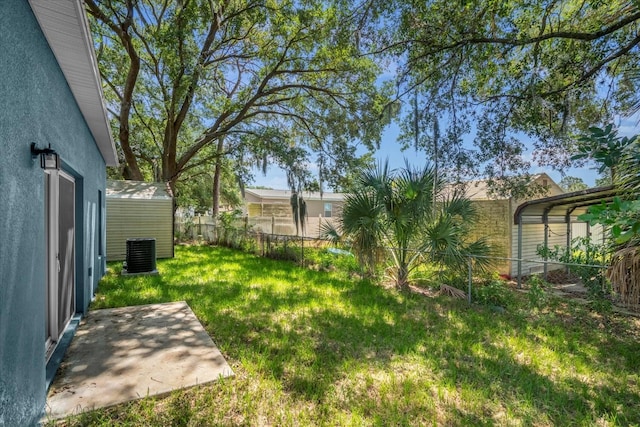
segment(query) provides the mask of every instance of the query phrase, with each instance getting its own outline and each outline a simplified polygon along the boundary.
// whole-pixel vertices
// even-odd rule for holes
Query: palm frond
[[[486,242],[479,241],[468,244],[464,241],[471,222],[477,214],[472,204],[462,191],[454,191],[449,195],[444,194],[444,181],[435,176],[435,169],[430,164],[420,168],[413,168],[407,163],[405,168],[389,172],[387,163],[365,172],[360,176],[358,189],[347,195],[343,206],[342,219],[343,233],[351,238],[362,265],[373,266],[374,255],[384,245],[394,267],[386,272],[400,288],[409,285],[411,274],[424,258],[456,270],[461,269],[467,265],[469,254],[485,254]],[[475,261],[479,268],[487,263],[483,261]]]
[[[341,227],[337,224],[326,221],[323,221],[320,228],[319,238],[329,241],[332,245],[336,246],[343,240],[343,236],[341,231]]]

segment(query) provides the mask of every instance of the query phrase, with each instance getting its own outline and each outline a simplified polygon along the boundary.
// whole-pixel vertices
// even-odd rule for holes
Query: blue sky
[[[399,133],[399,127],[394,123],[387,127],[383,135],[380,148],[375,154],[376,159],[382,161],[388,159],[389,163],[392,168],[400,167],[404,165],[404,158],[408,159],[410,164],[415,165],[422,165],[426,160],[426,156],[424,152],[417,152],[413,149],[401,151],[397,142],[397,137]],[[269,166],[266,176],[262,175],[262,171],[254,170],[254,182],[249,185],[262,186],[278,189],[287,189],[287,182],[285,172],[276,166]],[[640,127],[637,125],[640,118],[639,114],[630,118],[620,119],[617,122],[620,136],[631,136],[640,133]],[[586,167],[578,169],[574,168],[567,170],[566,175],[580,177],[588,186],[594,186],[598,173],[594,168]],[[536,173],[546,172],[554,181],[559,182],[562,178],[560,172],[545,168],[534,166],[529,172]],[[312,164],[308,166],[312,172],[316,172],[316,166]]]

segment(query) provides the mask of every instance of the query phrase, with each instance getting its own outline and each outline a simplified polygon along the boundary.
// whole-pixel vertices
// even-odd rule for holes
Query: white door
[[[48,171],[45,175],[45,199],[47,250],[46,260],[47,264],[46,309],[46,358],[50,357],[61,335],[75,312],[75,181],[71,176],[61,171]]]

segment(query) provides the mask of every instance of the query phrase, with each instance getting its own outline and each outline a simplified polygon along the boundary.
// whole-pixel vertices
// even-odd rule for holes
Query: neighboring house
[[[0,134],[2,138],[0,159],[0,258],[0,425],[13,426],[36,425],[43,414],[47,387],[73,329],[81,314],[85,313],[105,268],[105,196],[106,166],[117,166],[117,157],[103,102],[101,84],[90,33],[81,0],[56,1],[36,0],[7,0],[0,3]],[[60,170],[55,168],[55,156],[48,154],[47,169],[42,168],[39,155],[32,159],[31,143],[41,148],[50,146],[59,156]]]
[[[160,183],[150,183],[135,181],[107,181],[106,194],[106,255],[108,261],[121,261],[126,259],[126,240],[133,238],[156,238],[156,258],[170,258],[174,257],[173,234],[173,199],[170,187],[166,184]]]
[[[478,213],[478,219],[469,237],[475,239],[484,236],[494,249],[494,255],[503,258],[517,258],[517,227],[513,225],[513,216],[517,207],[529,199],[517,200],[511,197],[497,197],[489,194],[486,181],[473,181],[468,183],[466,194],[473,202]],[[539,259],[536,253],[537,245],[542,244],[543,228],[542,224],[529,224],[526,228],[523,238],[523,259]],[[548,188],[546,196],[554,196],[565,192],[547,174],[543,173],[535,176],[532,181]],[[566,232],[562,224],[553,224],[550,233],[549,246],[552,247],[556,244],[566,244]],[[500,274],[515,276],[517,272],[517,263],[506,260],[501,260],[496,262],[497,269]],[[542,271],[542,264],[532,263],[523,263],[523,274]]]
[[[498,197],[490,194],[486,180],[467,182],[466,196],[470,198],[479,216],[468,237],[471,241],[484,236],[494,250],[493,255],[499,259],[494,261],[494,268],[501,274],[513,277],[517,275],[518,263],[512,259],[518,259],[518,228],[514,223],[514,215],[518,206],[532,199],[519,200],[511,197]],[[269,190],[245,189],[245,213],[250,224],[264,232],[278,234],[296,234],[292,218],[290,202],[291,192],[287,190]],[[324,193],[321,199],[319,193],[303,192],[307,204],[308,214],[307,236],[318,236],[320,229],[320,222],[331,221],[340,215],[344,199],[344,193]],[[522,273],[526,275],[542,272],[545,266],[539,262],[543,259],[537,254],[537,247],[544,244],[545,225],[528,223],[522,226],[522,259],[529,260],[522,263]],[[567,243],[567,226],[563,223],[549,223],[547,227],[547,244],[551,249],[556,245],[565,247]],[[589,235],[602,240],[602,230],[597,227],[589,228],[586,223],[576,221],[571,224],[570,237],[583,237]],[[563,189],[545,173],[533,176],[532,183],[547,187],[546,197],[564,194]],[[550,265],[549,270],[562,268],[556,265]]]
[[[290,190],[245,189],[244,205],[244,214],[248,216],[249,222],[263,231],[278,234],[296,234],[291,207],[291,198],[292,194]],[[332,221],[341,214],[345,194],[326,192],[322,193],[305,191],[301,193],[307,205],[307,225],[305,235],[310,236],[318,236],[321,222]]]

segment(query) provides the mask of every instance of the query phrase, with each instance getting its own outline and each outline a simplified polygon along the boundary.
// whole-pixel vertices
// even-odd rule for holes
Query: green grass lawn
[[[536,313],[515,306],[502,313],[443,296],[436,298],[399,291],[349,277],[339,271],[328,272],[307,270],[288,262],[272,261],[222,247],[176,247],[176,259],[158,261],[159,276],[121,277],[117,262],[102,283],[92,309],[186,300],[235,371],[237,376],[156,399],[149,398],[63,421],[67,425],[384,425],[627,425],[640,423],[640,327],[636,319],[595,315],[580,306],[557,300]]]

